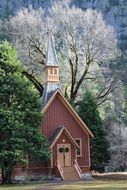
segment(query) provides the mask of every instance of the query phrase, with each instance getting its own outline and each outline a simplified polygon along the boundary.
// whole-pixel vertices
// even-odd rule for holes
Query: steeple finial
[[[53,37],[51,32],[49,32],[48,44],[46,58],[46,66],[58,66],[58,62],[57,58],[54,44]]]

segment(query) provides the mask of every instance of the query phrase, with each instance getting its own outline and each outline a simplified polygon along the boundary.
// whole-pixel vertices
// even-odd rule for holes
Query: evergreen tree
[[[12,171],[14,167],[17,162],[25,164],[29,161],[25,158],[30,156],[30,157],[43,160],[46,160],[50,158],[50,153],[47,142],[46,138],[42,136],[38,127],[40,123],[42,117],[40,112],[39,97],[36,91],[26,77],[22,75],[22,69],[21,65],[17,59],[16,53],[14,49],[9,45],[10,44],[6,42],[0,45],[0,165],[2,173],[2,183],[11,183],[11,179]]]
[[[90,92],[86,92],[84,95],[83,100],[79,102],[78,107],[78,112],[80,116],[82,119],[92,132],[94,136],[91,140],[91,169],[94,169],[99,171],[103,171],[105,164],[108,163],[108,162],[110,158],[109,148],[109,144],[106,137],[107,137],[105,129],[104,129],[102,121],[100,117],[99,112],[97,108],[97,105],[94,98]]]

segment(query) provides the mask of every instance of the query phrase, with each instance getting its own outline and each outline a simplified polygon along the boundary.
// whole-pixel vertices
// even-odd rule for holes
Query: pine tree
[[[12,171],[14,167],[17,162],[24,164],[27,164],[28,159],[25,158],[29,156],[32,158],[35,158],[41,160],[46,160],[50,158],[50,153],[47,142],[46,138],[42,136],[38,127],[40,123],[42,117],[40,111],[39,98],[38,94],[26,77],[22,75],[22,69],[21,65],[17,59],[16,53],[14,49],[9,45],[10,44],[6,42],[0,45],[0,165],[2,173],[2,183],[11,183],[11,179]]]
[[[79,102],[78,111],[79,114],[82,119],[92,132],[94,136],[95,137],[91,139],[91,169],[102,171],[104,170],[104,167],[108,162],[110,158],[109,148],[109,144],[107,140],[107,135],[105,130],[98,110],[97,105],[92,94],[90,92],[86,92],[84,95],[83,100]]]

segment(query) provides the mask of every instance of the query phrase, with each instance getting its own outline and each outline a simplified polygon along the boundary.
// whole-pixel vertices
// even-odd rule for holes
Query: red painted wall
[[[74,138],[81,138],[82,140],[82,157],[79,157],[77,160],[80,166],[88,166],[89,164],[89,136],[84,131],[78,124],[74,117],[72,115],[65,106],[60,99],[58,95],[57,95],[55,99],[49,107],[46,112],[42,123],[42,134],[49,138],[53,135],[56,129],[61,126],[65,126],[66,128],[72,136]]]

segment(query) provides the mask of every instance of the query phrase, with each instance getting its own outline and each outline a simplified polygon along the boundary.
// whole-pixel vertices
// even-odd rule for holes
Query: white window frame
[[[77,150],[76,153],[77,158],[78,157],[82,157],[82,139],[80,138],[75,138],[75,142],[76,140],[80,141],[80,145],[77,143],[79,145],[80,149],[80,155],[77,154]]]

